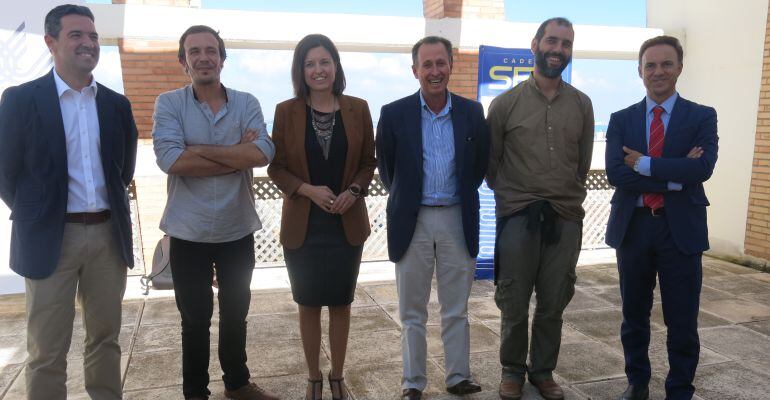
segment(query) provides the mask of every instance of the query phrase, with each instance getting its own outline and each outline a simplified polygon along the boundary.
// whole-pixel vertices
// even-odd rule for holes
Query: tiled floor
[[[706,259],[700,323],[701,360],[696,379],[697,395],[703,399],[769,399],[770,393],[770,275],[713,259]],[[579,266],[576,294],[565,315],[562,346],[555,379],[564,384],[568,399],[614,399],[625,387],[622,351],[618,336],[621,317],[617,272],[612,262]],[[401,368],[400,338],[396,294],[391,263],[364,265],[354,304],[346,369],[346,379],[354,399],[398,399]],[[133,278],[126,296],[122,334],[125,398],[130,400],[181,399],[181,364],[179,316],[171,292],[155,292],[143,298]],[[306,381],[304,360],[300,342],[296,307],[288,290],[285,270],[278,268],[255,272],[247,344],[250,371],[258,384],[286,399],[302,399]],[[494,286],[488,281],[477,281],[474,285],[469,304],[472,372],[485,390],[468,399],[495,399],[499,379],[499,313],[493,301]],[[24,399],[24,380],[22,369],[25,356],[24,302],[22,296],[2,296],[0,304],[0,400]],[[427,398],[446,399],[454,397],[443,392],[443,350],[441,345],[437,303],[434,295],[431,299],[428,333],[429,360]],[[665,330],[659,303],[653,309],[651,356],[654,372],[651,390],[654,399],[662,399],[667,360],[665,353]],[[83,329],[76,323],[70,359],[70,399],[87,399],[82,387],[81,356]],[[211,369],[213,399],[224,399],[220,372],[213,344]],[[322,371],[329,371],[328,342],[325,338],[322,345]],[[540,399],[533,388],[526,384],[524,399]],[[212,337],[216,338],[216,327],[212,327]],[[331,398],[325,386],[325,398]]]

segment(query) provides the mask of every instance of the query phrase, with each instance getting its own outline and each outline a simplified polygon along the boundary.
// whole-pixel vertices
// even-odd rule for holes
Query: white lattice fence
[[[141,231],[139,221],[139,213],[135,183],[133,180],[128,187],[128,192],[130,212],[130,216],[132,225],[134,268],[135,271],[144,271],[144,260],[143,256]]]
[[[607,223],[610,211],[610,201],[614,191],[607,181],[605,170],[591,170],[587,180],[587,196],[583,204],[585,211],[585,217],[583,223],[583,232],[582,249],[588,249],[605,248],[608,246],[604,242]]]
[[[366,261],[379,261],[388,259],[387,244],[387,235],[386,214],[387,198],[388,192],[380,180],[378,175],[375,175],[369,187],[366,199],[369,219],[371,226],[371,233],[365,244],[362,259]]]
[[[284,258],[283,253],[283,249],[280,243],[280,228],[282,204],[282,199],[258,199],[256,201],[256,206],[258,215],[262,224],[262,228],[255,233],[255,250],[256,264],[283,264]]]
[[[282,204],[281,193],[268,178],[259,177],[254,179],[257,210],[264,227],[256,233],[255,242],[257,263],[265,265],[283,263],[283,251],[279,241],[281,208]],[[584,204],[586,212],[584,222],[582,247],[586,249],[605,248],[604,239],[611,198],[613,190],[606,180],[606,176],[603,170],[590,171],[587,184],[588,188],[588,194]],[[372,232],[364,246],[363,260],[368,261],[387,260],[386,204],[387,200],[387,192],[376,175],[370,186],[369,193],[366,199]]]
[[[588,249],[605,248],[608,246],[604,243],[606,230],[610,209],[610,200],[614,191],[610,189],[608,190],[590,190],[583,204],[586,213],[583,226],[583,232],[582,249]]]
[[[378,195],[372,196],[366,198],[369,217],[371,225],[371,234],[364,245],[363,256],[363,260],[368,261],[388,260],[387,243],[386,216],[387,195]]]
[[[268,177],[256,177],[254,181],[256,207],[263,228],[255,233],[255,251],[257,266],[283,265],[283,248],[279,240],[282,203],[282,194]],[[603,248],[606,226],[610,208],[610,200],[614,190],[608,183],[603,169],[589,172],[588,184],[588,194],[584,204],[586,215],[584,220],[582,248],[587,249]],[[387,200],[387,192],[376,175],[370,186],[369,193],[366,199],[372,232],[364,246],[363,260],[370,261],[387,260],[386,204]],[[141,231],[138,224],[138,213],[135,188],[133,182],[129,189],[132,222],[133,226],[135,263],[138,267],[143,268]]]
[[[255,233],[255,250],[256,262],[258,266],[264,266],[276,264],[284,264],[283,249],[280,243],[280,223],[282,207],[282,194],[269,178],[257,176],[254,180],[255,197],[257,212],[262,223],[262,229]],[[369,195],[366,199],[372,232],[364,246],[363,261],[387,260],[386,216],[385,212],[387,199],[386,192],[378,178],[371,182]]]

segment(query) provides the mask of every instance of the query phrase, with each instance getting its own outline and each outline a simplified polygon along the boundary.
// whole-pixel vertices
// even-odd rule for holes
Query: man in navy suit
[[[433,36],[419,40],[412,49],[413,73],[420,83],[420,89],[417,93],[383,106],[376,135],[377,155],[381,180],[390,192],[387,208],[388,247],[390,260],[396,263],[396,275],[402,333],[403,374],[402,387],[404,399],[420,399],[426,384],[426,333],[427,309],[434,270],[437,282],[438,299],[441,306],[442,337],[444,346],[447,391],[454,394],[474,393],[482,389],[471,379],[469,363],[469,329],[467,307],[479,244],[479,199],[477,190],[486,172],[489,148],[489,135],[484,118],[482,106],[477,102],[450,93],[447,88],[452,69],[452,45],[447,39]]]
[[[684,99],[676,92],[676,82],[683,68],[683,50],[678,40],[668,36],[660,36],[645,41],[640,49],[638,70],[648,93],[643,101],[611,115],[607,133],[606,166],[609,182],[616,187],[607,229],[606,243],[616,249],[623,309],[621,334],[629,386],[620,398],[626,400],[648,399],[651,370],[648,352],[650,337],[649,321],[657,275],[659,281],[664,320],[668,329],[667,344],[670,369],[665,384],[667,399],[690,399],[695,391],[692,384],[699,357],[700,347],[697,326],[702,275],[701,253],[709,248],[706,215],[706,208],[709,204],[702,184],[711,177],[717,158],[718,142],[716,113],[714,109]]]
[[[72,336],[76,296],[81,306],[85,333],[83,361],[85,389],[92,399],[121,399],[121,351],[118,340],[121,321],[121,303],[126,283],[126,266],[133,266],[131,225],[127,189],[134,172],[137,135],[129,101],[123,96],[97,83],[91,74],[99,59],[99,45],[93,14],[86,6],[62,5],[50,10],[45,19],[45,41],[54,59],[54,70],[40,78],[4,91],[0,107],[0,197],[11,210],[12,229],[10,267],[26,279],[28,360],[25,367],[27,398],[33,400],[67,399],[66,360]]]

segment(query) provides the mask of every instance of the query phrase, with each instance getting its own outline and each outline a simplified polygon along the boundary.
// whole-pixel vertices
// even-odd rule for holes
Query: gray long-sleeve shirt
[[[209,106],[196,100],[191,85],[161,94],[156,100],[152,135],[157,164],[166,174],[188,145],[233,145],[239,143],[246,128],[258,129],[259,134],[254,143],[270,162],[274,156],[275,148],[268,135],[260,106],[256,98],[251,94],[226,88],[227,102],[215,116]],[[239,239],[261,228],[261,223],[255,210],[252,169],[248,169],[229,174],[206,177],[192,177],[169,174],[167,183],[168,199],[159,228],[170,236],[184,240],[208,243],[221,243]]]

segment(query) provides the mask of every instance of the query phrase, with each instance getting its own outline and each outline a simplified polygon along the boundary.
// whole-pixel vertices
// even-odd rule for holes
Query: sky
[[[416,91],[419,86],[411,71],[411,60],[409,54],[342,52],[341,62],[346,74],[348,84],[345,93],[367,99],[376,123],[381,106]],[[276,104],[293,96],[289,69],[293,52],[286,50],[270,50],[230,49],[222,74],[222,81],[225,85],[254,94],[261,102],[265,119],[271,122]],[[556,15],[567,17],[575,24],[627,26],[645,27],[646,23],[646,0],[550,0],[547,7],[532,0],[505,0],[506,20],[518,22],[538,22]],[[635,61],[575,59],[573,63],[572,84],[592,98],[598,130],[603,130],[611,113],[640,100],[644,95],[644,88],[637,74]],[[391,0],[387,1],[341,0],[314,1],[304,0],[201,0],[201,8],[320,13],[343,13],[422,17],[422,0]],[[104,46],[99,66],[95,72],[98,80],[119,91],[123,89],[120,73],[118,52],[116,46]],[[111,0],[93,0],[86,3],[111,3]]]

